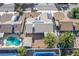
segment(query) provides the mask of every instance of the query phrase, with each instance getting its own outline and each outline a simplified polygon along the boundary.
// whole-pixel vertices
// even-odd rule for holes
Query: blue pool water
[[[13,36],[9,37],[6,39],[6,46],[11,46],[12,45],[19,46],[21,42],[21,40],[19,38],[15,37],[11,37]]]
[[[57,56],[56,52],[34,52],[33,56]]]
[[[17,56],[19,54],[15,53],[0,53],[0,56]]]

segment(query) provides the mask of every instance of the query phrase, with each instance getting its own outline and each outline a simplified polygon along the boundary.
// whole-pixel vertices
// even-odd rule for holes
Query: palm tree
[[[74,46],[75,35],[71,32],[66,32],[62,33],[59,37],[59,41],[60,49],[62,49],[62,53],[63,55],[66,54],[67,51],[64,49],[73,48]]]
[[[26,48],[22,47],[21,46],[18,50],[18,55],[21,56],[25,56],[27,51],[26,52]]]
[[[44,43],[45,41],[45,45],[46,43],[50,49],[51,48],[55,46],[57,39],[55,35],[56,34],[50,33],[49,32],[45,38]]]
[[[74,51],[73,51],[72,55],[75,56],[79,56],[79,49]]]
[[[18,3],[15,3],[15,11],[19,12],[19,15],[23,15],[23,13],[22,4]]]
[[[15,11],[19,11],[17,10],[21,9],[21,4],[19,3],[15,3]]]

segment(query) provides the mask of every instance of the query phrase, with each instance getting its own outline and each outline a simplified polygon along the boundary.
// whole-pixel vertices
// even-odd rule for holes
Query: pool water
[[[56,52],[34,52],[33,56],[57,56]]]
[[[19,38],[15,37],[11,37],[13,36],[9,37],[6,39],[6,46],[11,46],[12,45],[19,46],[21,42],[21,40]]]
[[[0,56],[18,56],[18,54],[16,53],[0,53]]]

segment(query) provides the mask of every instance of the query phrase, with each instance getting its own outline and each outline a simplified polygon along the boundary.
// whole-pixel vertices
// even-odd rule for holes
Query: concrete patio
[[[47,45],[45,44],[43,39],[39,40],[35,40],[32,46],[32,48],[47,48]]]

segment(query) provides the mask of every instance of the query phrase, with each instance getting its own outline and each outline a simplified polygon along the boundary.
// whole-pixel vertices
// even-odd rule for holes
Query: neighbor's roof
[[[79,22],[75,22],[76,26],[75,24],[75,29],[78,30],[79,30]]]
[[[60,26],[60,31],[72,31],[73,29],[73,25],[72,27],[74,21],[76,25],[75,28],[77,30],[79,30],[79,19],[73,19],[66,17],[68,16],[63,14],[65,13],[61,12],[56,12],[55,14],[54,12],[54,17],[57,22],[58,20],[58,24],[59,23],[61,27]],[[56,24],[57,26],[57,23]]]
[[[26,13],[26,15],[27,19],[28,17],[33,18],[38,16],[42,13],[40,12],[30,12]]]
[[[12,33],[12,25],[8,24],[7,25],[5,24],[0,24],[1,27],[0,32],[3,33]]]
[[[60,22],[60,31],[72,31],[73,29],[73,25],[72,27],[73,23],[72,21],[68,22]]]
[[[54,15],[55,20],[63,20],[65,17],[64,13],[62,12],[55,12]]]
[[[3,24],[14,24],[12,23],[18,24],[22,23],[22,22],[24,19],[25,18],[23,14],[23,16],[20,16],[19,20],[15,22],[11,19],[14,19],[13,16],[18,16],[19,15],[17,11],[16,13],[5,13],[0,16],[0,23]]]
[[[10,21],[13,15],[14,14],[3,14],[0,19],[1,24],[2,23],[5,22]]]

